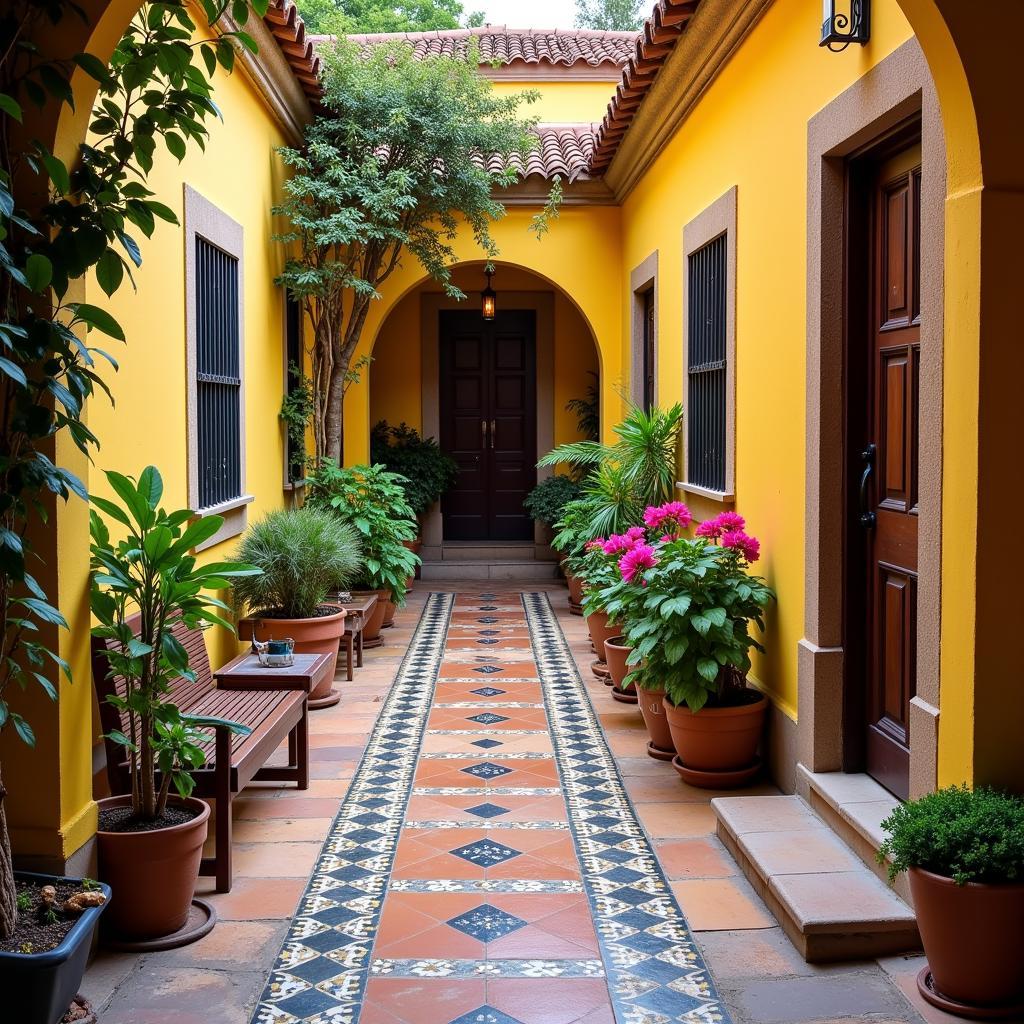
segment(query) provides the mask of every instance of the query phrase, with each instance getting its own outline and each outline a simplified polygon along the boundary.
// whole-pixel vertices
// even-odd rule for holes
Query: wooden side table
[[[293,666],[271,668],[260,665],[257,655],[247,652],[237,656],[212,674],[217,688],[228,690],[266,690],[299,689],[307,693],[313,692],[323,681],[330,667],[331,658],[330,654],[295,654]]]
[[[345,632],[341,639],[341,643],[346,652],[347,681],[353,681],[354,675],[353,660],[356,667],[363,667],[363,629],[377,602],[376,594],[349,602],[334,602],[346,609]]]

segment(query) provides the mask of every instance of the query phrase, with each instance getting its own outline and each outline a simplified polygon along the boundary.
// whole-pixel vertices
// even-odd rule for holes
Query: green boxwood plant
[[[413,511],[405,497],[404,478],[388,471],[381,465],[340,468],[331,459],[324,459],[320,467],[306,480],[310,490],[307,502],[314,507],[329,509],[359,532],[363,545],[363,567],[358,583],[369,589],[389,591],[395,604],[404,605],[408,580],[413,576],[421,559],[404,544],[417,538],[418,526]]]
[[[582,486],[580,482],[569,476],[561,474],[555,474],[539,482],[527,496],[522,503],[532,519],[552,528],[561,519],[569,503],[578,500],[582,493]]]
[[[881,825],[888,834],[878,853],[880,864],[888,858],[890,882],[904,870],[918,868],[952,879],[959,885],[970,883],[1004,884],[1024,881],[1024,798],[987,788],[970,789],[965,786],[952,786],[897,806]]]
[[[402,486],[408,503],[417,518],[423,516],[454,483],[459,469],[454,459],[442,451],[434,438],[422,438],[416,430],[403,423],[392,427],[384,420],[374,426],[371,436],[371,461],[402,477]]]

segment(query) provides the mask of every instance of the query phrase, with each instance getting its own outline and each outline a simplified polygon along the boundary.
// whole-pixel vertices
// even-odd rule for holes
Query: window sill
[[[247,508],[254,500],[254,495],[243,495],[237,498],[216,505],[203,508],[197,511],[197,516],[204,517],[215,515],[223,516],[224,521],[216,533],[194,548],[197,553],[213,547],[231,538],[239,535],[245,530],[247,523]]]
[[[677,481],[676,488],[689,494],[698,495],[707,499],[725,504],[732,504],[735,500],[735,494],[731,492],[725,492],[699,486],[680,481]]]

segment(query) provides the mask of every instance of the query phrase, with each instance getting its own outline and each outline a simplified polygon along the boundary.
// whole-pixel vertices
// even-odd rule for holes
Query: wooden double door
[[[844,647],[847,653],[846,766],[867,771],[900,799],[909,796],[910,703],[916,691],[918,564],[918,505],[919,389],[921,358],[921,274],[920,229],[922,168],[920,143],[912,137],[899,137],[852,167],[849,211],[851,247],[847,342],[848,473],[847,624]]]
[[[442,500],[443,536],[449,541],[532,541],[534,525],[522,503],[536,483],[536,313],[529,310],[498,311],[494,320],[485,321],[480,313],[460,310],[440,312],[440,445],[458,464],[458,479]]]

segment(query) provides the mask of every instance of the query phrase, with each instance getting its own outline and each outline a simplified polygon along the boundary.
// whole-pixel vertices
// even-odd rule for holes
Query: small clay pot
[[[366,619],[363,629],[363,639],[364,645],[369,642],[379,640],[382,626],[391,595],[389,590],[381,589],[353,592],[354,596],[366,597],[372,594],[377,597],[377,601]]]
[[[336,607],[335,613],[316,618],[300,619],[262,618],[255,615],[242,620],[238,623],[238,635],[241,640],[248,641],[253,637],[262,642],[272,639],[292,638],[295,643],[295,652],[303,654],[318,654],[325,653],[331,655],[330,670],[309,696],[310,701],[322,699],[330,695],[334,678],[339,650],[340,639],[344,633],[346,613],[345,608]]]
[[[611,639],[618,635],[618,627],[608,625],[608,613],[601,611],[592,613],[586,616],[586,620],[595,650],[600,660],[604,662],[605,654],[604,644],[606,640]]]
[[[96,833],[99,879],[111,887],[113,894],[104,924],[121,939],[145,940],[170,935],[185,926],[195,891],[210,814],[209,804],[195,798],[171,798],[169,805],[189,808],[199,812],[192,820],[174,826],[139,832],[108,832],[101,830]],[[98,800],[99,811],[132,805],[129,795]]]
[[[933,983],[930,990],[919,985],[922,995],[935,1005],[963,1016],[976,1016],[980,1019],[1009,1019],[995,1016],[992,1011],[1004,1008],[1020,1012],[1024,1003],[1024,897],[1024,884],[956,884],[952,879],[917,868],[909,870],[909,883],[916,916]],[[1011,1018],[1021,1020],[1023,1014]]]
[[[582,604],[583,596],[583,583],[566,568],[565,573],[566,582],[569,592],[570,602],[578,606]]]
[[[712,786],[736,784],[741,780],[717,779],[716,774],[742,773],[746,782],[747,774],[757,763],[757,751],[767,710],[767,698],[758,692],[752,702],[730,707],[705,707],[695,713],[685,706],[675,706],[665,699],[664,708],[679,765],[707,777],[702,780],[695,775],[694,784],[706,784]]]
[[[675,749],[672,743],[672,738],[664,708],[664,690],[638,688],[639,707],[651,741],[647,747],[649,756],[659,760],[672,760],[675,756]]]
[[[636,687],[632,682],[627,686],[623,686],[625,678],[631,671],[631,667],[627,665],[627,660],[633,649],[626,644],[624,637],[616,636],[604,641],[605,656],[613,686],[613,697],[625,703],[637,703]]]
[[[389,600],[385,602],[385,609],[381,624],[381,628],[390,628],[394,625],[394,621],[398,606],[394,601]]]

